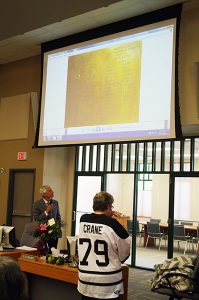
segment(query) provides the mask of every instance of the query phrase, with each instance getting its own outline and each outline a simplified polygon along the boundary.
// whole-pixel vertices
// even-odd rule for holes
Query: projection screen
[[[43,75],[40,120],[38,146],[59,145],[70,145],[115,142],[156,139],[168,139],[176,137],[175,126],[175,62],[176,40],[176,18],[171,19],[141,27],[128,30],[46,52],[43,57]]]

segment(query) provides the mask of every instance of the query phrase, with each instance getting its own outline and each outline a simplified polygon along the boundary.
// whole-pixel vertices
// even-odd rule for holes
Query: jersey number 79
[[[94,251],[95,255],[96,253],[99,259],[96,260],[96,264],[99,266],[108,266],[109,262],[108,253],[108,245],[106,241],[102,240],[96,240],[94,241],[93,250],[92,247],[91,240],[87,238],[80,238],[79,240],[79,244],[81,245],[85,243],[87,244],[87,248],[83,258],[80,262],[80,266],[81,265],[87,266],[88,264],[89,254],[90,256],[91,251]]]

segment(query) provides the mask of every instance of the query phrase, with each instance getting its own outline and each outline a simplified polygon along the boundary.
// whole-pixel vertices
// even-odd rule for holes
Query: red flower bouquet
[[[50,241],[48,240],[52,239],[56,239],[61,237],[62,236],[61,227],[60,225],[55,223],[56,224],[50,225],[46,223],[41,223],[39,224],[38,224],[34,232],[33,231],[33,236],[42,240]]]

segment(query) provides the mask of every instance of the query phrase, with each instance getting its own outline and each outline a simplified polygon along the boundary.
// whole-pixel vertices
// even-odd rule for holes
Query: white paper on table
[[[33,250],[37,250],[37,248],[35,248],[27,246],[21,246],[14,248],[16,249],[23,250],[32,251]]]

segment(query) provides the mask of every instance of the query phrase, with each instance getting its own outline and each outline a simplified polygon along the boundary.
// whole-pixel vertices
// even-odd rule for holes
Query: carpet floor
[[[152,292],[151,292],[150,288],[150,284],[149,280],[152,279],[155,273],[153,271],[149,271],[135,268],[129,268],[129,273],[128,292],[128,300],[151,300],[155,299],[164,300],[169,299],[169,297]]]

